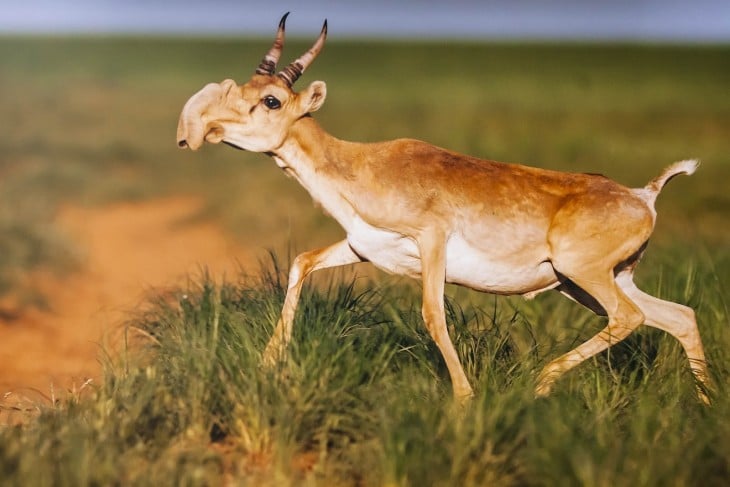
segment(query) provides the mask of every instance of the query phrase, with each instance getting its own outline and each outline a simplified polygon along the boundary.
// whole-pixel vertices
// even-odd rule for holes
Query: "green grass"
[[[259,275],[216,287],[203,277],[171,301],[154,297],[147,312],[130,315],[127,331],[133,346],[107,366],[104,383],[62,396],[56,403],[30,402],[41,414],[25,426],[0,429],[0,476],[4,485],[216,485],[225,481],[247,485],[723,485],[730,474],[730,413],[727,387],[730,370],[727,287],[730,270],[727,181],[730,175],[730,68],[727,47],[339,43],[333,39],[300,83],[326,79],[329,96],[317,119],[340,138],[366,141],[408,136],[479,156],[567,170],[600,172],[632,186],[641,186],[670,162],[694,156],[704,160],[696,176],[674,180],[658,200],[658,229],[637,275],[646,291],[695,307],[715,386],[713,407],[705,408],[694,399],[692,377],[680,347],[671,337],[648,328],[564,376],[549,399],[533,399],[534,380],[541,366],[599,330],[603,321],[557,295],[545,295],[527,303],[518,298],[496,298],[449,286],[448,324],[477,396],[465,410],[453,405],[445,365],[421,324],[417,286],[396,279],[324,281],[305,290],[288,359],[279,374],[259,367],[259,356],[278,316],[283,297],[283,272],[268,264]],[[33,268],[73,262],[73,246],[53,226],[53,212],[63,202],[88,205],[182,193],[202,195],[209,203],[208,213],[253,248],[304,249],[331,242],[342,232],[309,203],[309,196],[262,156],[210,146],[195,154],[175,149],[176,116],[187,98],[207,82],[233,77],[242,83],[257,64],[268,43],[240,40],[72,39],[1,38],[0,115],[5,122],[0,139],[0,292],[17,289],[19,275]],[[286,59],[299,54],[306,44],[292,42]]]
[[[283,300],[285,277],[270,265],[258,277],[216,287],[204,278],[179,291],[174,300],[154,300],[146,313],[130,318],[126,334],[135,345],[117,361],[108,364],[105,382],[79,401],[75,396],[45,407],[33,423],[0,431],[0,471],[6,485],[146,485],[151,484],[216,485],[228,479],[240,485],[723,485],[730,473],[730,412],[727,353],[730,337],[724,292],[714,283],[729,267],[727,261],[672,265],[673,275],[664,290],[648,287],[666,298],[687,301],[697,308],[715,385],[712,407],[704,407],[695,398],[691,374],[678,344],[665,334],[646,329],[566,375],[548,399],[534,399],[535,374],[543,364],[600,326],[600,319],[555,295],[527,303],[476,295],[449,299],[448,318],[456,346],[477,392],[474,401],[463,409],[452,401],[448,375],[438,352],[420,323],[417,293],[403,288],[348,281],[309,289],[303,295],[292,346],[280,370],[260,368],[260,353],[272,330]],[[701,280],[709,285],[687,289],[683,283]]]

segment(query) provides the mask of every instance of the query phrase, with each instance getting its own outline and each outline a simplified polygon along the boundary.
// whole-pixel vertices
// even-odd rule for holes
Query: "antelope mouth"
[[[226,140],[222,140],[223,143],[235,149],[243,151],[247,151],[244,148],[237,145],[236,144]]]

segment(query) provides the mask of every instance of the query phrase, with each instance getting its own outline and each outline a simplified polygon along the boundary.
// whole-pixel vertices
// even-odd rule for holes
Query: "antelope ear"
[[[299,94],[300,104],[302,115],[317,111],[324,103],[326,96],[326,83],[322,81],[314,81],[304,90]]]

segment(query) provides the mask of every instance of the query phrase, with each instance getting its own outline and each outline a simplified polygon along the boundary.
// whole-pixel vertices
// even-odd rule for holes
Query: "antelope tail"
[[[653,208],[657,197],[668,181],[680,174],[690,175],[694,173],[699,165],[699,160],[694,159],[690,159],[677,162],[664,169],[661,174],[653,179],[643,188],[633,190]]]

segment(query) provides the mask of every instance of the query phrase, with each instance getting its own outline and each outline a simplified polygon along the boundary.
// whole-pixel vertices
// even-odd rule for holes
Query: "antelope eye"
[[[263,101],[266,107],[273,110],[278,109],[281,107],[281,102],[275,97],[271,95],[267,95],[269,96],[264,97]]]

